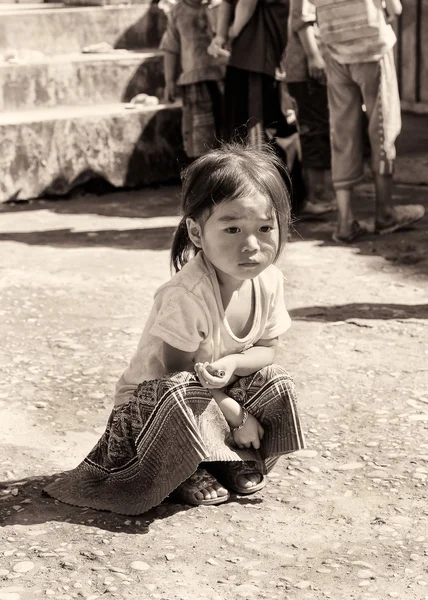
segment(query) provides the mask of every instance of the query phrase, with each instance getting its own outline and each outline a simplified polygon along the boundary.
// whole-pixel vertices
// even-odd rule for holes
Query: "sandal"
[[[423,218],[425,214],[425,208],[421,205],[400,205],[394,207],[390,222],[382,224],[375,223],[375,232],[382,235],[386,235],[407,227],[415,223]]]
[[[248,495],[259,491],[265,487],[267,482],[266,478],[264,476],[265,469],[264,464],[256,461],[235,461],[237,462],[217,463],[217,465],[223,465],[218,467],[218,480],[225,483],[224,484],[226,488],[240,495]],[[243,487],[238,484],[238,478],[243,475],[249,475],[251,474],[256,474],[261,476],[260,482],[250,487]]]
[[[171,495],[171,498],[181,503],[197,506],[217,505],[226,502],[231,498],[229,493],[223,496],[217,496],[216,498],[206,499],[197,499],[195,496],[196,493],[214,485],[219,483],[218,480],[204,469],[198,468],[194,473],[174,490]]]
[[[352,242],[366,234],[367,230],[363,227],[360,224],[357,220],[354,220],[351,225],[351,229],[349,234],[345,236],[339,235],[336,231],[332,235],[332,240],[337,243],[343,243],[347,244]]]

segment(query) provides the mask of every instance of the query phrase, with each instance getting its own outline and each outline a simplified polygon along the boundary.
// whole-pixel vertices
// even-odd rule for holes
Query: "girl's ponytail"
[[[177,273],[188,262],[191,256],[191,250],[197,251],[188,234],[186,222],[186,217],[183,217],[180,222],[175,232],[171,249],[171,266]]]

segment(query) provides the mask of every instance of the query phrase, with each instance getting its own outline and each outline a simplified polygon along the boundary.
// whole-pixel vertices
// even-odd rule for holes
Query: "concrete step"
[[[67,105],[83,105],[122,102],[127,102],[138,93],[145,93],[162,98],[164,86],[162,55],[159,51],[139,51],[116,50],[106,54],[84,54],[78,53],[58,55],[51,57],[43,57],[20,64],[0,63],[0,111],[8,111]]]
[[[139,49],[146,47],[157,47],[165,27],[166,18],[163,12],[148,0],[142,0],[142,4],[114,6],[76,7],[54,7],[42,8],[36,7],[2,11],[0,5],[0,56],[11,49],[43,52],[46,55],[79,52],[86,46],[106,41],[115,48]]]
[[[51,7],[61,7],[65,5],[63,3],[47,4],[44,3],[44,0],[33,0],[35,1],[30,3],[26,2],[20,2],[22,1],[12,3],[8,0],[0,0],[0,15],[7,10],[18,10],[41,9]]]
[[[132,187],[165,181],[178,177],[179,165],[177,158],[182,151],[181,130],[181,106],[177,104],[146,108],[136,105],[130,110],[123,104],[78,107],[74,106],[15,112],[4,112],[0,114],[0,202],[29,199],[48,194],[60,195],[66,193],[75,186],[95,178],[103,178],[115,187]]]

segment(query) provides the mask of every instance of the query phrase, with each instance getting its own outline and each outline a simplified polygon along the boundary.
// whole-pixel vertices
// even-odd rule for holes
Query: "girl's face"
[[[216,206],[208,218],[202,226],[191,219],[186,219],[190,238],[197,247],[201,248],[207,258],[213,265],[216,270],[220,283],[237,287],[245,280],[255,278],[274,261],[279,245],[279,233],[276,215],[269,199],[257,191],[250,196],[246,196],[229,201],[225,201]]]

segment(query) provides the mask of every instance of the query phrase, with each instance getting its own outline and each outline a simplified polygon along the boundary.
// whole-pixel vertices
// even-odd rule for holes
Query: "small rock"
[[[34,563],[30,561],[21,561],[23,562],[16,563],[13,567],[13,571],[17,573],[26,573],[30,571],[34,568]]]
[[[40,401],[36,401],[34,404],[35,407],[41,409],[43,409],[47,407],[48,406],[47,402]]]
[[[259,588],[257,586],[250,584],[244,584],[236,586],[235,591],[236,595],[240,597],[244,597],[244,598],[249,594],[259,594],[260,592]]]
[[[256,578],[260,577],[264,577],[268,575],[268,573],[264,571],[255,570],[251,570],[247,572],[250,577],[256,577]]]
[[[300,589],[309,589],[312,585],[310,581],[303,580],[294,585],[295,588]]]
[[[134,561],[130,564],[130,568],[134,570],[141,571],[146,571],[150,569],[150,564],[149,566],[146,562],[140,561]]]
[[[165,558],[169,561],[171,561],[175,559],[176,555],[172,553],[167,553],[166,555],[165,553]]]
[[[357,577],[361,579],[373,579],[375,578],[375,574],[371,570],[367,569],[360,569],[357,573]]]
[[[319,453],[315,450],[303,449],[297,451],[293,453],[293,456],[297,458],[313,458],[317,456],[318,454]]]
[[[88,394],[88,396],[90,399],[99,400],[104,399],[106,395],[102,392],[92,392]]]
[[[216,559],[212,558],[208,558],[206,562],[211,565],[214,566],[218,566],[219,564],[219,563]]]
[[[344,471],[361,469],[361,468],[365,467],[365,464],[360,462],[350,462],[352,463],[348,463],[334,467],[333,469],[337,471]]]
[[[421,559],[420,555],[416,554],[417,553],[413,553],[411,554],[410,555],[410,560],[415,561],[419,561]]]

